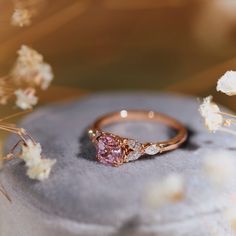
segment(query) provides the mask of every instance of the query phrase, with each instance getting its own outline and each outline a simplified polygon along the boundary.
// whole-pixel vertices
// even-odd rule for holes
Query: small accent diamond
[[[129,153],[127,157],[127,161],[133,161],[138,159],[142,154],[138,151],[133,151]]]
[[[134,140],[131,139],[127,141],[128,148],[129,147],[132,151],[128,154],[127,158],[127,161],[133,161],[138,159],[142,154],[142,145],[138,142],[135,140]]]
[[[93,130],[90,130],[89,129],[88,134],[90,138],[94,138],[95,136],[95,134]]]
[[[128,145],[130,149],[135,150],[135,149],[139,149],[140,145],[136,140],[129,139],[127,142],[127,146]]]
[[[152,144],[145,149],[145,153],[149,155],[154,155],[158,153],[159,151],[160,153],[160,146],[159,148],[156,144]]]
[[[89,129],[88,134],[91,140],[92,138],[92,140],[95,139],[101,135],[101,132],[96,130],[97,131],[90,130]]]

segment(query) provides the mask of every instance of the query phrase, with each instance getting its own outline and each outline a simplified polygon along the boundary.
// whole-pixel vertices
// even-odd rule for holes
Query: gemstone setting
[[[91,140],[94,141],[101,135],[101,132],[97,130],[95,131],[91,129],[88,131],[88,135]]]
[[[138,141],[130,139],[130,140],[127,141],[127,144],[130,151],[127,156],[126,159],[126,161],[133,161],[138,159],[142,154],[142,146]]]
[[[154,155],[160,152],[160,147],[155,144],[150,144],[152,145],[147,146],[145,150],[145,153],[149,155]]]
[[[97,151],[97,159],[102,163],[108,165],[116,166],[120,165],[124,162],[125,152],[124,148],[123,148],[121,140],[118,137],[108,133],[102,133],[97,139],[97,145],[96,143]]]

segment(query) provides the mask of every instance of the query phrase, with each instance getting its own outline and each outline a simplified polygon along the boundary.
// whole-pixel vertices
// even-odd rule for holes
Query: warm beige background
[[[164,90],[187,93],[202,96],[214,93],[215,84],[220,75],[229,69],[236,69],[236,20],[233,16],[236,11],[236,5],[225,10],[224,6],[213,5],[219,0],[97,0],[37,0],[38,15],[33,19],[33,23],[30,27],[18,28],[10,25],[10,18],[14,8],[13,1],[9,0],[0,0],[0,72],[3,76],[10,68],[15,59],[15,52],[23,43],[33,47],[44,55],[46,60],[54,67],[55,79],[53,88],[41,96],[41,101],[52,101],[80,95],[80,91],[89,91],[113,89],[141,89]],[[233,108],[235,99],[217,95],[216,100]],[[231,0],[220,1],[226,2]]]

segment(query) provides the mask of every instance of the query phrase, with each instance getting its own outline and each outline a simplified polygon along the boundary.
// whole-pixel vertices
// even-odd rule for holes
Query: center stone
[[[97,147],[97,158],[101,163],[116,166],[122,164],[124,161],[124,151],[122,147],[119,139],[109,134],[103,134],[98,138]]]

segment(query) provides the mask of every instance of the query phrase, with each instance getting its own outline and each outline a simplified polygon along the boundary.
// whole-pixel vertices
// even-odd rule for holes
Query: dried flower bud
[[[31,19],[32,15],[31,11],[27,9],[19,8],[20,9],[15,9],[13,14],[11,18],[11,21],[12,25],[21,27],[25,26],[29,26],[31,23]]]
[[[15,102],[18,107],[22,109],[28,109],[32,107],[37,104],[38,99],[35,95],[36,87],[39,87],[44,90],[48,88],[53,78],[53,73],[50,65],[44,62],[42,55],[28,46],[22,45],[18,52],[18,57],[14,66],[10,74],[7,76],[0,78],[0,104],[5,105],[11,100],[16,96],[16,100]]]
[[[20,156],[24,161],[27,167],[33,166],[38,164],[39,163],[41,159],[41,155],[42,149],[40,144],[38,143],[33,143],[33,141],[29,140],[28,140],[26,144],[22,145],[22,152]]]
[[[235,95],[236,95],[236,71],[227,71],[218,81],[216,90],[219,91],[220,91],[230,96]]]
[[[27,174],[31,179],[35,179],[40,181],[44,180],[48,178],[50,173],[53,166],[56,162],[56,160],[47,159],[42,157],[42,149],[40,143],[35,142],[31,135],[27,133],[25,129],[16,127],[14,124],[9,124],[5,122],[6,120],[14,117],[18,115],[23,113],[24,112],[17,113],[1,119],[2,123],[0,121],[0,129],[17,135],[20,139],[13,147],[8,154],[4,157],[0,159],[0,163],[2,167],[4,161],[10,160],[14,158],[21,158],[25,163],[27,170]],[[20,148],[20,152],[15,153],[18,148]]]
[[[42,88],[40,89],[47,89],[51,82],[53,78],[53,73],[50,65],[44,62],[43,60],[43,56],[36,51],[31,48],[27,46],[23,45],[18,52],[18,57],[17,59],[14,67],[11,74],[15,84],[20,85],[24,84],[30,87],[33,87],[38,86]]]
[[[37,104],[38,100],[38,98],[33,94],[35,94],[35,90],[33,89],[29,89],[23,90],[19,89],[15,91],[16,99],[16,105],[20,108],[24,110],[26,109],[30,109],[35,105]]]
[[[27,142],[26,143],[22,145],[22,152],[20,156],[24,161],[26,165],[27,169],[27,174],[29,178],[34,179],[41,181],[42,181],[48,178],[51,171],[51,169],[56,162],[56,160],[53,160],[42,158],[41,154],[42,150],[41,146],[39,143],[35,143],[31,140],[27,140]]]
[[[220,110],[218,106],[213,102],[212,101],[212,96],[207,96],[209,97],[204,98],[202,103],[199,108],[199,111],[201,115],[204,119],[205,120],[205,124],[209,131],[215,132],[217,130],[221,127],[222,127],[224,120],[221,114],[219,114],[220,112]]]
[[[232,122],[233,121],[229,119],[225,119],[224,124],[224,126],[228,127],[231,126]]]
[[[48,178],[50,174],[51,170],[53,166],[56,162],[56,160],[46,159],[41,159],[41,161],[36,165],[30,166],[27,170],[27,175],[30,179],[34,179],[37,180],[42,181]]]

